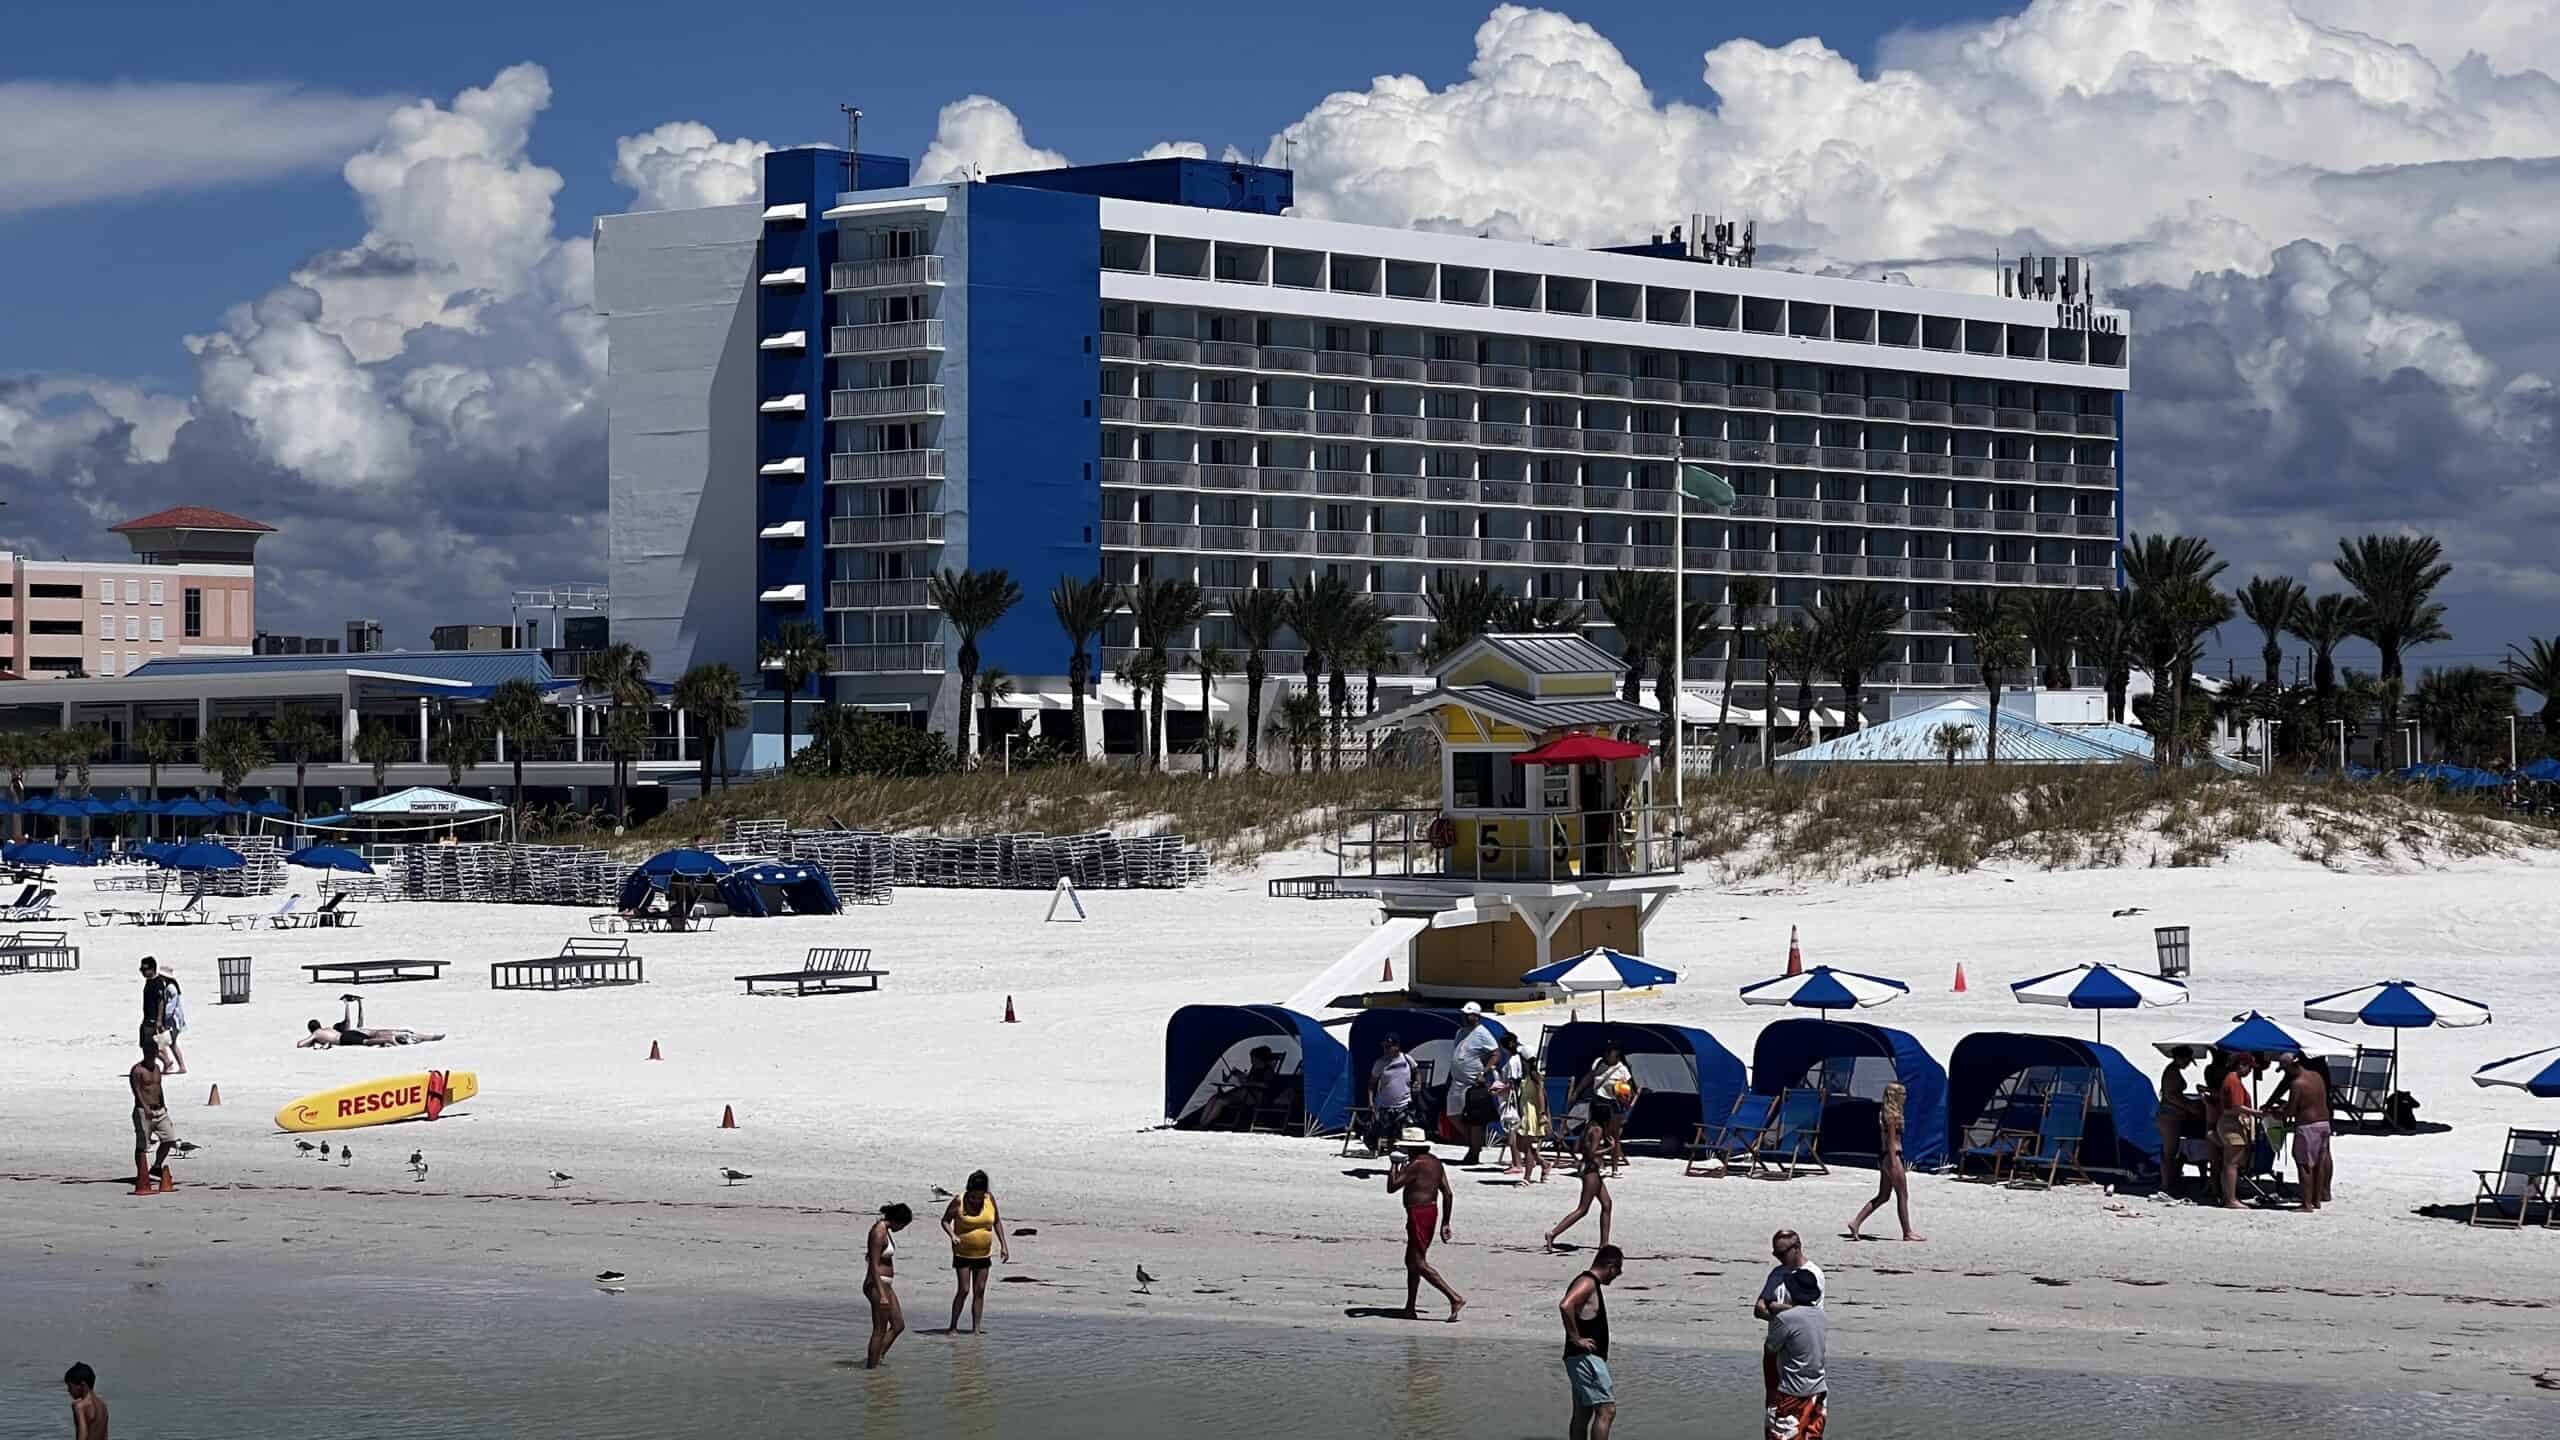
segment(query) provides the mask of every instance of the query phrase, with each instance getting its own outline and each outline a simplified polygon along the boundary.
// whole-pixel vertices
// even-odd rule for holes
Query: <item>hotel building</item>
[[[1481,576],[1511,592],[1589,602],[1612,569],[1671,570],[1679,546],[1691,604],[1721,604],[1739,575],[1767,582],[1765,624],[1850,583],[1890,586],[1910,612],[1875,689],[1969,685],[1968,649],[1942,615],[1954,587],[2112,587],[2121,524],[2128,320],[2043,273],[2010,294],[1967,294],[1741,265],[1697,234],[1596,251],[1299,218],[1288,171],[1174,158],[914,186],[901,159],[806,148],[768,154],[757,202],[597,221],[599,308],[609,317],[613,632],[650,650],[664,675],[712,658],[753,673],[758,640],[797,620],[824,631],[834,698],[948,727],[956,706],[955,639],[925,584],[937,570],[1005,568],[1026,600],[980,643],[984,664],[1011,672],[1024,708],[1062,705],[1068,648],[1044,597],[1058,576],[1197,580],[1212,612],[1176,649],[1240,648],[1223,608],[1236,591],[1330,571],[1385,606],[1400,652],[1428,633],[1424,597],[1436,580]],[[1717,640],[1687,670],[1702,687],[1764,680],[1757,637]],[[1678,508],[1684,463],[1721,473],[1739,494],[1729,511]],[[1102,637],[1103,672],[1135,643],[1124,615]],[[780,719],[769,687],[755,724],[771,748]],[[1197,683],[1171,687],[1196,726]]]
[[[110,527],[129,542],[133,557],[123,561],[46,560],[0,551],[0,667],[25,680],[119,676],[160,657],[248,655],[256,638],[254,547],[272,527],[205,507],[181,506]]]

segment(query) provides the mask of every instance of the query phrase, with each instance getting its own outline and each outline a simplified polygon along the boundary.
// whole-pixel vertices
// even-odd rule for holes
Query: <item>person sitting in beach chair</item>
[[[378,1047],[402,1046],[446,1039],[444,1032],[424,1032],[400,1027],[364,1027],[360,997],[342,996],[342,1018],[334,1026],[325,1028],[316,1017],[308,1021],[306,1035],[295,1048]]]
[[[1257,1046],[1250,1052],[1248,1069],[1223,1083],[1201,1109],[1199,1127],[1204,1130],[1247,1127],[1256,1111],[1264,1105],[1280,1080],[1277,1052],[1266,1046]]]

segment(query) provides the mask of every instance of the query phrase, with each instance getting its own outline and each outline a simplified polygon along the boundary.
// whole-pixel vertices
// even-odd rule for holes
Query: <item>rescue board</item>
[[[476,1072],[429,1071],[366,1081],[301,1097],[278,1110],[275,1123],[287,1132],[313,1132],[361,1128],[410,1120],[438,1118],[447,1107],[475,1097],[477,1090]]]

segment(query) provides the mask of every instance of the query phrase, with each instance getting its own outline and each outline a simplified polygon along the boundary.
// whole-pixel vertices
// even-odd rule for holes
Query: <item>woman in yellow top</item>
[[[962,1194],[950,1201],[940,1223],[951,1241],[956,1284],[948,1333],[956,1333],[964,1301],[971,1307],[971,1334],[982,1329],[984,1297],[993,1254],[1010,1263],[1009,1247],[998,1207],[985,1170],[971,1172]]]

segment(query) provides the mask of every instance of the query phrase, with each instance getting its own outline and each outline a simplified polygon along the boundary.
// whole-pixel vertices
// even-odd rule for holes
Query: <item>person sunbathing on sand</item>
[[[401,1046],[443,1040],[444,1032],[421,1032],[413,1029],[393,1027],[368,1028],[362,1025],[361,998],[349,996],[341,998],[346,1007],[339,1022],[326,1029],[316,1017],[308,1021],[306,1035],[295,1048],[334,1048],[340,1046]]]

